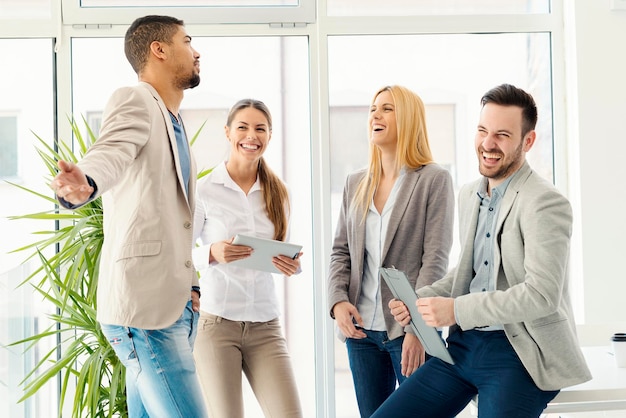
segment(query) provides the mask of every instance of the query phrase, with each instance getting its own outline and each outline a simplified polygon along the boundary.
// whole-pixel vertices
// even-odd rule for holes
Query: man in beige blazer
[[[184,90],[199,85],[199,54],[192,48],[182,20],[166,16],[145,16],[134,21],[125,35],[125,53],[139,79],[139,85],[121,88],[114,92],[105,108],[100,136],[78,164],[59,161],[60,172],[51,184],[63,206],[72,210],[102,195],[104,214],[104,241],[100,263],[97,318],[110,343],[127,369],[126,378],[129,417],[203,418],[207,416],[196,374],[192,351],[197,328],[200,291],[191,256],[196,169],[179,112]]]
[[[536,139],[537,110],[533,98],[521,89],[504,84],[484,94],[475,143],[482,179],[461,188],[459,196],[459,225],[462,248],[458,264],[440,280],[419,289],[418,310],[427,324],[438,327],[449,326],[448,348],[456,364],[452,365],[435,358],[425,362],[377,411],[372,417],[424,417],[442,418],[455,416],[478,394],[479,417],[483,418],[538,417],[560,389],[589,380],[591,376],[578,344],[570,301],[567,270],[572,223],[571,205],[552,184],[543,179],[532,170],[524,158]],[[409,314],[403,302],[393,300],[389,305],[394,318],[403,325],[408,324]]]

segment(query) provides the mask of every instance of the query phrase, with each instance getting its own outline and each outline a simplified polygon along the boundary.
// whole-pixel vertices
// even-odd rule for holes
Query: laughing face
[[[252,107],[248,107],[240,110],[235,114],[230,125],[225,127],[225,133],[231,144],[231,149],[230,160],[246,161],[251,163],[256,162],[261,158],[268,144],[271,137],[271,131],[268,120],[262,112]]]
[[[397,128],[395,108],[395,104],[392,96],[390,92],[385,90],[378,95],[370,108],[369,118],[370,140],[380,148],[385,148],[389,147],[393,149],[397,146]]]
[[[525,161],[525,154],[533,145],[535,138],[535,130],[530,131],[522,139],[522,108],[515,106],[503,106],[488,102],[482,109],[475,139],[475,145],[479,163],[479,170],[482,175],[488,178],[490,187],[495,187],[520,168]]]

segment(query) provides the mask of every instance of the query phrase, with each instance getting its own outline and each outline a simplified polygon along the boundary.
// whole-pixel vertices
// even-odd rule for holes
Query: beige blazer
[[[495,292],[469,293],[469,286],[473,276],[473,246],[478,217],[479,201],[477,194],[482,179],[463,187],[459,194],[459,228],[462,247],[458,265],[442,279],[417,291],[420,296],[439,296],[455,297],[456,326],[449,331],[454,332],[457,326],[466,330],[490,325],[503,324],[508,339],[537,386],[543,390],[557,390],[589,380],[591,375],[579,346],[571,306],[567,271],[572,227],[572,210],[569,202],[553,185],[537,175],[526,162],[515,175],[505,192],[497,221],[494,269],[497,273]]]
[[[416,289],[433,282],[444,276],[447,270],[449,255],[453,239],[454,209],[454,194],[452,178],[449,172],[437,164],[431,164],[406,172],[404,181],[398,193],[390,218],[383,248],[381,254],[382,266],[387,267],[393,266],[406,273],[411,283]],[[332,309],[337,302],[348,301],[356,307],[360,296],[364,267],[365,245],[365,223],[361,222],[363,211],[352,211],[350,206],[359,182],[366,173],[364,169],[348,175],[344,189],[343,199],[332,250],[329,273],[328,288],[329,307],[332,317]],[[393,295],[384,281],[380,280],[383,310],[389,340],[404,335],[405,331],[413,333],[410,327],[402,328],[394,319],[387,306]],[[346,340],[339,331],[337,336],[342,340]]]
[[[188,197],[184,188],[174,130],[168,111],[155,89],[151,85],[141,82],[137,86],[121,88],[114,92],[105,108],[100,136],[77,165],[97,184],[97,196],[102,195],[104,212],[104,241],[100,263],[97,318],[102,323],[148,329],[160,329],[171,325],[180,317],[189,298],[192,285],[199,285],[191,258],[192,242],[192,224],[195,196],[196,167],[192,156]]]

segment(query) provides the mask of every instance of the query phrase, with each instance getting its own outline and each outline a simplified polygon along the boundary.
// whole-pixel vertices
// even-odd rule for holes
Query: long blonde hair
[[[381,87],[374,95],[371,103],[373,104],[378,96],[386,90],[390,93],[394,101],[397,130],[396,167],[397,172],[404,167],[408,169],[414,169],[432,163],[433,159],[429,143],[426,125],[424,104],[419,96],[408,88],[397,85]],[[381,151],[370,139],[369,162],[367,173],[359,183],[352,202],[352,210],[361,210],[363,214],[362,221],[366,219],[367,211],[374,195],[382,174]],[[368,122],[368,134],[371,139],[372,133],[371,126]]]
[[[258,165],[258,176],[261,184],[266,214],[274,226],[274,239],[282,241],[286,239],[288,224],[289,200],[287,188],[280,178],[269,168],[269,167],[262,156]],[[272,132],[272,119],[268,107],[261,101],[253,99],[243,99],[234,104],[228,115],[226,124],[230,127],[236,114],[243,109],[251,107],[263,113],[267,120],[269,131]]]

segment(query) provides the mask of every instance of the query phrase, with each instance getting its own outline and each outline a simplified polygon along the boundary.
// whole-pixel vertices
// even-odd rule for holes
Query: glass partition
[[[311,168],[310,155],[306,150],[311,148],[309,92],[308,77],[308,38],[300,36],[275,37],[197,37],[191,32],[194,47],[201,55],[201,84],[196,88],[185,92],[181,113],[189,136],[199,133],[192,150],[200,170],[211,168],[228,158],[229,145],[225,136],[224,127],[228,110],[238,99],[249,98],[261,99],[268,105],[273,117],[273,130],[271,142],[265,156],[268,163],[287,184],[291,199],[291,224],[290,241],[303,244],[302,273],[287,279],[276,275],[276,283],[282,305],[281,322],[284,328],[304,410],[308,417],[315,418],[315,372],[313,327],[305,325],[314,323],[312,257]],[[97,131],[103,108],[111,93],[118,87],[136,84],[137,78],[124,56],[122,38],[82,38],[72,40],[72,60],[74,116],[87,115],[90,125]],[[246,397],[246,417],[262,416],[261,410],[248,387]],[[106,68],[94,66],[93,62],[107,62]]]
[[[538,139],[527,157],[534,169],[547,179],[553,180],[553,146],[550,33],[510,33],[503,34],[331,36],[328,43],[329,51],[330,154],[332,223],[334,229],[340,208],[344,182],[348,173],[366,166],[368,155],[367,121],[370,102],[375,91],[384,85],[401,84],[415,91],[425,102],[429,139],[435,160],[451,172],[456,189],[479,176],[474,148],[474,138],[480,110],[480,99],[487,90],[501,83],[509,83],[528,90],[536,98],[539,114]],[[358,410],[344,344],[335,338],[335,355],[336,409],[338,418],[349,418]],[[450,267],[456,264],[459,244],[456,239],[450,258]]]
[[[187,23],[210,24],[271,23],[311,23],[315,21],[315,0],[219,0],[215,1],[185,0],[175,2],[162,0],[61,0],[62,4],[64,22],[71,24],[129,24],[138,16],[150,14],[165,14],[178,17]]]
[[[383,2],[376,0],[359,0],[358,7],[353,0],[327,0],[327,10],[329,16],[408,16],[431,15],[485,15],[508,14],[533,14],[550,12],[550,0],[476,0],[468,1],[446,0],[388,0]]]
[[[24,191],[19,187],[27,188],[44,195],[51,195],[51,191],[46,185],[46,169],[36,152],[36,147],[40,147],[35,134],[51,145],[54,139],[53,42],[49,39],[0,39],[0,48],[7,57],[21,57],[13,62],[20,65],[0,65],[0,202],[0,229],[2,236],[0,242],[0,417],[27,418],[34,417],[51,418],[56,416],[56,387],[49,385],[24,402],[18,403],[23,394],[22,380],[54,345],[55,341],[45,341],[32,350],[27,350],[25,345],[10,346],[10,344],[41,332],[50,325],[46,314],[53,312],[53,308],[42,301],[42,297],[27,284],[21,285],[24,280],[37,267],[35,262],[24,262],[31,251],[12,253],[16,249],[41,239],[32,234],[37,231],[54,230],[54,223],[45,221],[8,219],[12,216],[49,210],[55,208],[51,203],[40,197]]]

